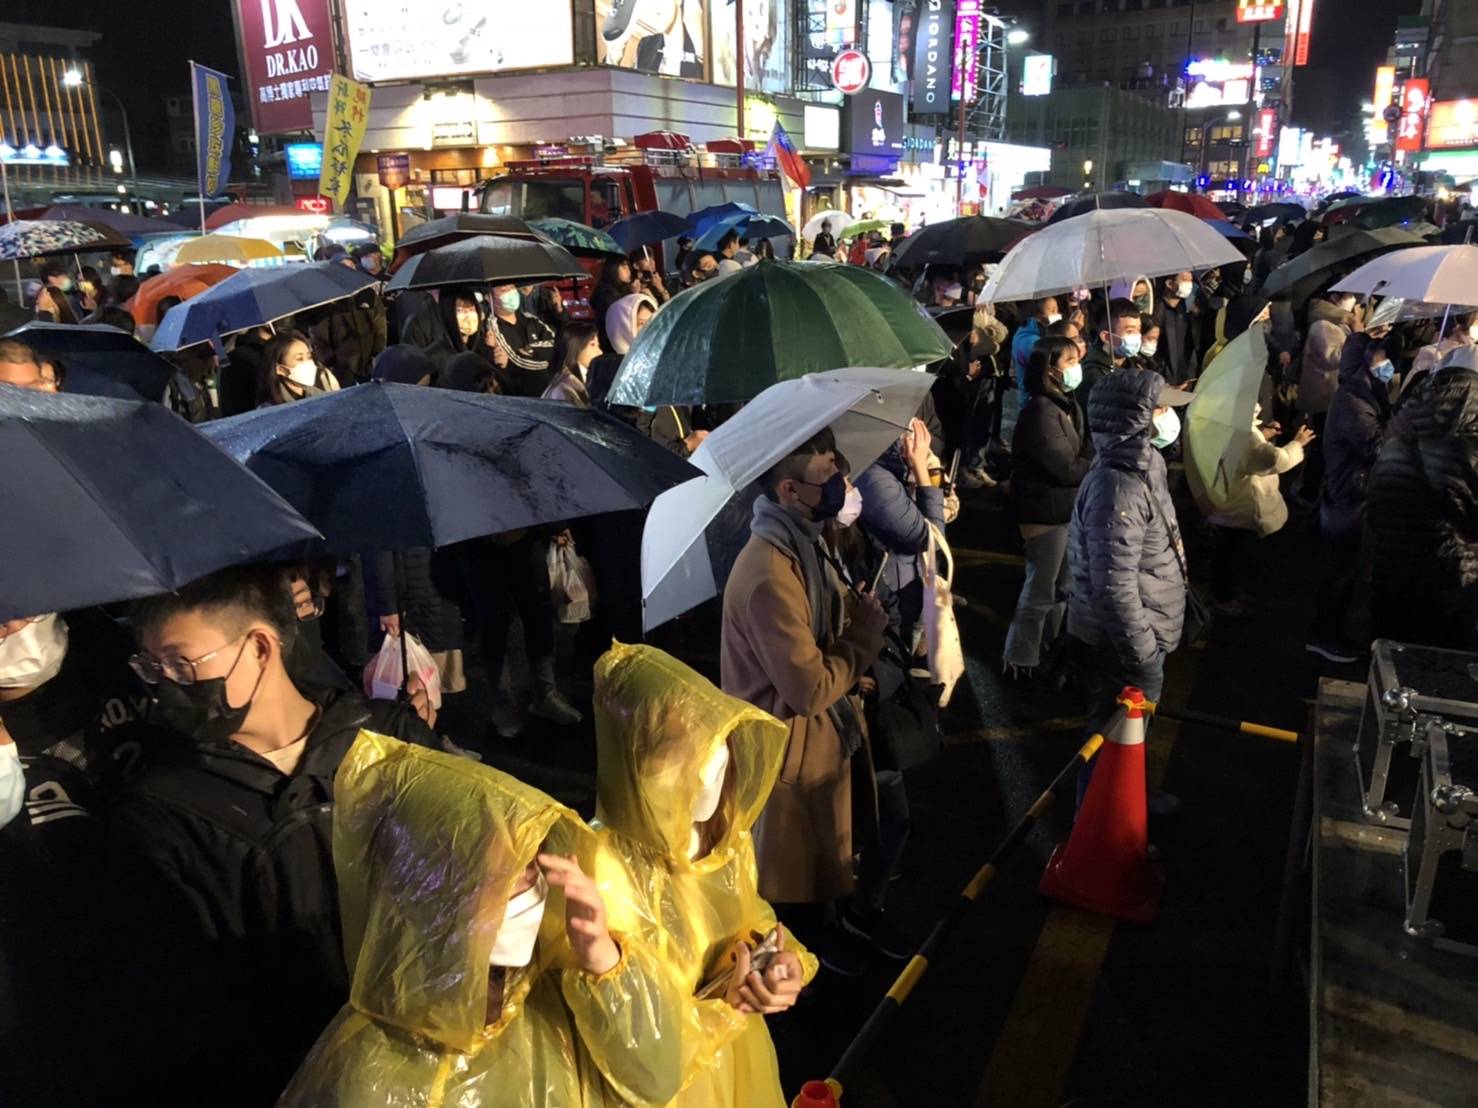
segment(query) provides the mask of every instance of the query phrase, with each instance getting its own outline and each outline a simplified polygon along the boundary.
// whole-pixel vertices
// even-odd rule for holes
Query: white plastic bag
[[[366,695],[372,699],[394,700],[398,698],[403,684],[402,648],[399,636],[386,634],[380,650],[364,671],[364,686]],[[431,654],[414,634],[406,636],[405,647],[406,660],[411,674],[419,677],[425,687],[431,707],[440,711],[442,700],[442,689],[438,667]]]
[[[931,683],[942,686],[939,703],[940,708],[948,705],[954,687],[965,671],[962,646],[952,601],[953,555],[942,532],[931,523],[929,542],[921,567],[924,588],[923,619]],[[936,552],[943,555],[946,567],[943,576],[937,571]]]
[[[551,542],[547,558],[552,598],[558,621],[567,624],[581,623],[591,618],[596,592],[593,571],[588,561],[578,555],[572,542],[564,545]]]

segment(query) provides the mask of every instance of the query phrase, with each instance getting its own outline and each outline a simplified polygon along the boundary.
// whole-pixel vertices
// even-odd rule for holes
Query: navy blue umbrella
[[[49,393],[0,384],[0,473],[5,473],[4,520],[0,532],[0,620],[118,601],[169,591],[225,566],[298,553],[321,536],[275,493],[167,408],[151,403]]]
[[[375,277],[337,262],[247,268],[172,309],[160,324],[150,345],[155,352],[170,352],[281,320],[301,312],[353,296],[377,283]]]
[[[162,402],[166,388],[176,371],[174,366],[126,331],[107,325],[68,325],[33,321],[9,333],[6,337],[18,339],[59,364],[64,372],[64,391],[73,394]]]
[[[344,552],[432,547],[550,522],[645,506],[664,490],[700,474],[698,470],[612,416],[558,402],[476,394],[378,382],[202,425],[204,434],[263,479],[323,531],[333,549]]]
[[[1253,236],[1229,220],[1221,219],[1207,219],[1206,223],[1228,239],[1234,239],[1250,240]]]
[[[609,225],[607,232],[629,253],[641,247],[656,244],[677,236],[693,233],[696,229],[691,220],[664,210],[653,210],[638,213]]]
[[[704,208],[689,214],[688,219],[699,234],[706,232],[714,223],[739,215],[756,214],[758,209],[740,202],[728,202]]]

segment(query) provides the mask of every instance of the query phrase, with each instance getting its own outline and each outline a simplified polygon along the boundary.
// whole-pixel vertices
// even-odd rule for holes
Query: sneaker
[[[443,735],[440,739],[441,749],[446,752],[475,762],[481,762],[483,759],[481,754],[459,746],[448,737]]]
[[[993,488],[997,482],[983,469],[976,468],[968,471],[956,481],[960,487],[966,489]]]
[[[843,977],[859,977],[865,971],[867,963],[867,946],[855,936],[837,925],[830,925],[814,936],[808,936],[808,945],[824,968]]]
[[[870,944],[887,957],[899,960],[905,960],[911,957],[918,945],[900,932],[893,926],[882,910],[875,911],[864,916],[856,913],[849,908],[841,913],[840,919],[841,927],[849,934]]]
[[[537,699],[530,707],[531,714],[560,726],[572,726],[583,722],[583,715],[566,700],[557,689],[550,689]]]
[[[1322,640],[1314,640],[1305,643],[1305,650],[1336,664],[1350,664],[1358,661],[1359,654],[1352,649],[1333,642]]]

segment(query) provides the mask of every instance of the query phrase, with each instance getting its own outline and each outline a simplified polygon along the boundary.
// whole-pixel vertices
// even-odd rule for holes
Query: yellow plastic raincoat
[[[596,878],[615,928],[640,937],[678,980],[686,998],[682,1023],[684,1086],[673,1105],[756,1108],[784,1104],[775,1052],[762,1015],[740,1013],[721,998],[699,1001],[693,995],[726,961],[736,938],[768,933],[776,924],[772,908],[757,892],[757,869],[750,829],[763,808],[782,766],[789,729],[769,714],[724,693],[686,665],[655,648],[616,644],[595,665],[595,702],[598,766]],[[690,861],[692,817],[700,788],[700,768],[726,740],[730,749],[730,766],[720,805],[709,826],[718,834],[707,854]],[[787,932],[786,947],[800,956],[807,983],[816,974],[817,960]]]
[[[489,958],[511,889],[540,848],[579,855],[588,873],[595,841],[576,815],[536,789],[471,761],[362,732],[337,773],[333,845],[351,984],[350,1001],[320,1037],[278,1104],[292,1108],[596,1108],[610,1104],[667,1102],[680,1086],[679,996],[638,940],[615,934],[622,959],[599,978],[575,968],[565,934],[563,895],[551,888],[532,964],[507,971],[501,1015],[488,1025]]]

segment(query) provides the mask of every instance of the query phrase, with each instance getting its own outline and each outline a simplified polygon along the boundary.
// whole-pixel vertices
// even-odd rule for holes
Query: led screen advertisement
[[[594,0],[597,63],[643,72],[699,80],[707,79],[708,51],[708,0]],[[544,3],[548,0],[527,0],[532,4]]]
[[[901,157],[904,152],[906,129],[904,99],[901,95],[873,90],[867,90],[848,99],[844,108],[847,118],[848,152],[856,154]]]
[[[561,0],[508,0],[434,0],[428,3],[411,3],[406,0],[343,0],[341,7],[353,78],[369,82],[426,79],[573,64],[572,6]]]
[[[789,15],[785,0],[745,0],[743,7],[744,29],[743,57],[746,89],[768,93],[788,93],[791,87],[789,43]],[[736,84],[737,60],[741,52],[736,47],[736,9],[733,0],[711,0],[710,12],[712,53],[711,79],[714,84],[731,87]],[[638,6],[647,0],[637,0]]]
[[[803,47],[805,54],[805,89],[823,90],[832,88],[832,63],[843,49],[858,44],[857,28],[859,0],[793,0],[805,9],[807,32]]]

